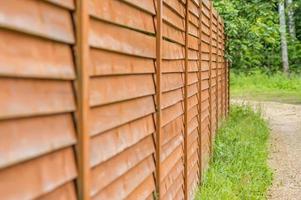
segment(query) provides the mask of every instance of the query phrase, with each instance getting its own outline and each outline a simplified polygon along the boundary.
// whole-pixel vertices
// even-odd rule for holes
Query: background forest
[[[228,57],[232,64],[232,72],[242,72],[248,74],[260,71],[267,74],[271,74],[282,70],[281,43],[278,6],[279,4],[279,0],[213,0],[215,6],[225,21],[227,34],[229,39],[228,44]],[[289,72],[300,73],[301,71],[301,0],[280,0],[285,6],[286,18],[286,36],[288,47]],[[296,37],[290,36],[288,14],[292,13],[295,23],[295,27]]]

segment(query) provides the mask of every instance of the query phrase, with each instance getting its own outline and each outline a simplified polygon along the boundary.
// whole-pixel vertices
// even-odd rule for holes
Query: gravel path
[[[301,200],[301,105],[296,105],[272,102],[263,102],[247,101],[252,105],[260,108],[265,117],[268,121],[271,129],[270,146],[270,154],[269,163],[274,172],[274,179],[273,184],[268,193],[268,199],[273,200]]]

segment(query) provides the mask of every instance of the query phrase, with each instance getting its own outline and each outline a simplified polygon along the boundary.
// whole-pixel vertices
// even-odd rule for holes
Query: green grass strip
[[[269,75],[258,72],[249,75],[245,74],[239,74],[231,73],[230,87],[231,95],[233,98],[261,100],[276,101],[300,104],[301,102],[301,76],[292,74],[289,78],[284,75],[280,73]]]
[[[234,200],[238,199],[243,200],[266,199],[267,188],[271,185],[272,179],[272,172],[267,163],[268,155],[268,146],[267,142],[269,134],[269,129],[266,122],[262,119],[260,114],[253,111],[248,107],[232,106],[229,118],[222,126],[218,132],[215,142],[214,155],[209,168],[204,176],[203,183],[200,187],[200,189],[196,196],[196,200]]]

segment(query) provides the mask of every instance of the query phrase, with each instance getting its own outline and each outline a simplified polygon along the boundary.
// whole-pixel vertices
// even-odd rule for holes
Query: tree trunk
[[[278,9],[279,9],[280,28],[281,40],[282,59],[283,67],[283,72],[286,74],[288,74],[289,69],[288,54],[287,40],[286,35],[286,26],[285,9],[284,4],[281,0],[279,3]]]
[[[295,21],[294,18],[294,10],[292,6],[293,6],[293,0],[286,0],[287,4],[288,12],[288,20],[289,32],[292,38],[295,39],[296,37]]]

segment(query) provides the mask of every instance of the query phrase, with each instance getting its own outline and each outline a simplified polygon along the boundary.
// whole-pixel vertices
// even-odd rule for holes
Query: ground
[[[264,101],[260,102],[256,101],[248,101],[249,104],[261,109],[264,116],[268,121],[271,129],[270,144],[270,151],[269,164],[274,171],[274,177],[273,184],[268,193],[268,199],[273,200],[301,200],[301,105],[297,105],[275,102],[268,102]]]

